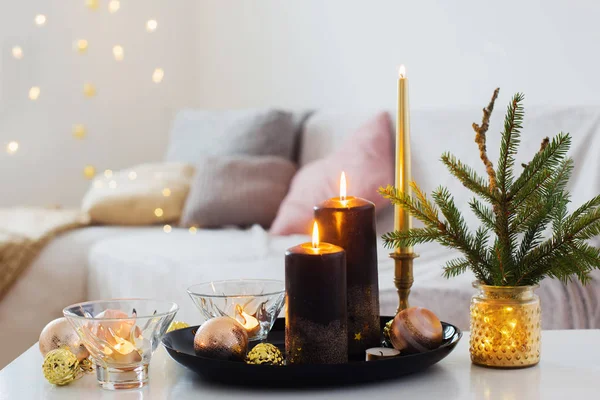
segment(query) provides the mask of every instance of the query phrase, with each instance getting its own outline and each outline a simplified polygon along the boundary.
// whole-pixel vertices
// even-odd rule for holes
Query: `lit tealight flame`
[[[340,201],[344,202],[345,201],[346,201],[347,190],[347,186],[345,173],[346,172],[342,171],[340,181]]]
[[[254,317],[245,312],[243,308],[238,304],[236,306],[236,312],[237,316],[236,320],[245,328],[247,332],[251,335],[255,334],[258,329],[260,329],[260,325],[258,320]]]
[[[319,247],[319,230],[317,222],[315,221],[313,225],[312,240],[312,247],[316,249]]]
[[[406,68],[403,63],[399,68],[399,78],[404,79],[402,78],[406,78]]]

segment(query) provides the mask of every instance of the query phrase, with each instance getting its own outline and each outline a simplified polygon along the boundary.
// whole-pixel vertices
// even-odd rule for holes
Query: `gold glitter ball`
[[[249,352],[246,358],[246,364],[264,365],[262,364],[271,365],[275,365],[280,366],[284,365],[284,360],[283,356],[281,352],[277,347],[272,344],[268,343],[259,343]]]
[[[61,348],[50,351],[46,354],[42,367],[44,377],[52,384],[62,386],[70,383],[79,377],[81,375],[78,358],[69,350],[65,348]]]
[[[160,218],[161,217],[163,216],[164,212],[162,208],[156,208],[154,211],[155,216]]]
[[[164,188],[162,191],[162,195],[165,197],[169,197],[171,194],[171,190],[168,188]]]
[[[385,324],[385,325],[383,329],[383,334],[384,340],[388,341],[389,343],[390,337],[389,333],[394,320],[392,319]]]
[[[170,332],[176,330],[187,328],[189,327],[189,324],[179,321],[173,321],[169,326],[167,330],[167,332]]]

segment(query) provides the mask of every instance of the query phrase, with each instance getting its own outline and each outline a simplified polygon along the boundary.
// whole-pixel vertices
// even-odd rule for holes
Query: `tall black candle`
[[[348,362],[346,279],[346,256],[343,248],[327,243],[319,243],[317,231],[316,238],[313,232],[313,243],[306,243],[287,249],[285,256],[286,317],[285,345],[287,362],[294,364],[329,364],[344,363]]]
[[[325,241],[344,248],[346,252],[347,266],[348,335],[348,350],[350,358],[364,358],[366,349],[378,346],[380,341],[379,308],[376,232],[375,219],[375,208],[374,204],[364,199],[353,197],[346,197],[345,188],[345,176],[342,180],[340,197],[332,198],[315,207],[315,218],[321,228],[321,238]]]

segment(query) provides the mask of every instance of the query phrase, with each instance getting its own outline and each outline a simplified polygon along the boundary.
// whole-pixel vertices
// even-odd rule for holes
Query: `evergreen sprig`
[[[410,192],[404,193],[391,186],[379,189],[380,194],[406,210],[425,225],[405,232],[397,231],[383,235],[384,242],[389,248],[414,246],[421,243],[434,242],[462,252],[463,257],[448,261],[444,267],[444,277],[452,277],[463,273],[468,269],[472,270],[477,279],[488,285],[503,286],[533,285],[547,277],[570,281],[574,276],[584,283],[589,282],[591,270],[600,269],[600,250],[590,245],[587,240],[600,235],[600,195],[586,202],[569,215],[567,208],[571,198],[566,188],[573,169],[573,160],[566,157],[572,141],[570,135],[562,132],[552,139],[543,139],[540,149],[527,164],[522,164],[523,170],[519,176],[515,176],[515,164],[524,116],[523,94],[517,92],[507,107],[502,134],[498,164],[495,169],[487,155],[486,138],[490,118],[499,89],[496,89],[488,106],[484,108],[481,125],[473,124],[476,135],[475,140],[488,175],[487,180],[449,153],[444,153],[440,159],[453,176],[477,196],[469,201],[470,208],[482,224],[474,233],[471,233],[450,192],[442,186],[431,192],[431,199],[412,181]]]

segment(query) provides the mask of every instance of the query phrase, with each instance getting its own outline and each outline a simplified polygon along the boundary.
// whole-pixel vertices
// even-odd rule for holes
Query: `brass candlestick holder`
[[[405,253],[399,253],[395,252],[390,254],[390,257],[394,259],[395,266],[394,283],[397,289],[399,300],[399,305],[396,312],[409,308],[409,295],[414,281],[413,270],[413,260],[419,256],[415,252]]]

